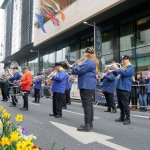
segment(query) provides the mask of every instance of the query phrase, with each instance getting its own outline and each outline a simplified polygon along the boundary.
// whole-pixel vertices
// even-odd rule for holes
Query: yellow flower
[[[26,145],[24,141],[19,141],[16,146],[17,149],[15,150],[26,150]]]
[[[27,147],[33,147],[34,146],[33,142],[29,139],[28,138],[25,142]]]
[[[18,114],[15,119],[16,119],[17,122],[22,122],[23,118],[23,115],[22,114]]]
[[[10,136],[10,140],[11,142],[16,141],[19,139],[19,134],[15,132],[12,132]]]
[[[3,111],[4,110],[3,106],[0,106],[0,111]]]
[[[8,112],[4,112],[3,115],[3,116],[5,119],[9,119],[10,118],[10,114]]]
[[[7,137],[2,137],[0,140],[0,144],[1,146],[10,145],[9,141]]]

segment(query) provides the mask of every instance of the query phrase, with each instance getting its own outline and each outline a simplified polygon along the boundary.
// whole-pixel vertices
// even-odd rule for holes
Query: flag
[[[64,22],[65,19],[65,14],[61,11],[60,10],[61,17]]]
[[[44,28],[44,26],[43,17],[40,15],[35,13],[35,15],[38,21],[40,27],[45,34],[46,32]]]
[[[55,1],[56,0],[51,0],[55,5],[60,12],[61,10],[59,5],[60,4]]]
[[[59,4],[59,2],[58,4],[55,0],[51,0],[55,5],[60,13],[61,17],[64,22],[65,18],[65,14],[61,11]]]
[[[56,13],[58,12],[54,7],[43,0],[41,1],[51,10]]]
[[[59,21],[55,16],[54,14],[50,12],[46,9],[44,8],[42,8],[42,14],[47,18],[51,20],[55,26],[59,26]]]

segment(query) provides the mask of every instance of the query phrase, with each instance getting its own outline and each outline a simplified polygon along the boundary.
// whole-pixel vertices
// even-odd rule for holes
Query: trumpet
[[[49,76],[47,76],[49,80],[50,78],[50,81],[53,77],[54,74],[55,76],[58,72],[59,71],[55,70],[51,72]]]
[[[115,64],[111,64],[109,65],[105,65],[106,70],[108,68],[112,68],[113,70],[113,65]],[[118,63],[115,63],[120,69],[122,65]]]
[[[85,57],[83,57],[77,60],[76,61],[76,62],[71,65],[73,66],[79,66],[80,65],[86,60]]]

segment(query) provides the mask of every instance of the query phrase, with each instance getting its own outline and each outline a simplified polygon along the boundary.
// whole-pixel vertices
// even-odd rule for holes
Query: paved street
[[[119,109],[117,114],[107,113],[103,111],[107,108],[100,106],[95,106],[94,112],[95,114],[94,127],[91,133],[79,132],[75,130],[79,125],[83,124],[83,110],[80,103],[71,102],[73,104],[68,106],[67,110],[63,110],[63,118],[58,118],[50,117],[48,113],[52,113],[52,102],[50,99],[42,98],[40,104],[31,103],[34,99],[30,97],[29,107],[29,111],[21,111],[18,109],[22,107],[22,98],[20,98],[19,103],[16,108],[9,107],[9,102],[1,102],[0,100],[0,105],[4,106],[12,116],[12,117],[19,113],[22,113],[24,117],[23,121],[23,125],[27,128],[29,134],[33,133],[37,137],[36,144],[40,146],[49,150],[53,142],[56,142],[55,150],[62,150],[64,147],[67,150],[111,150],[115,149],[120,150],[150,150],[150,122],[149,115],[150,117],[150,112],[142,113],[144,112],[132,112],[131,120],[133,124],[126,126],[121,123],[117,123],[113,120],[119,117]]]

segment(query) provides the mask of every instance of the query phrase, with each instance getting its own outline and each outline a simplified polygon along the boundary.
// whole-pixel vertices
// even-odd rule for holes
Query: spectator
[[[145,85],[144,86],[145,82],[145,81],[142,75],[142,72],[140,72],[137,76],[137,78],[139,82],[139,99],[140,107],[140,111],[144,111],[142,112],[147,111],[147,89]]]

